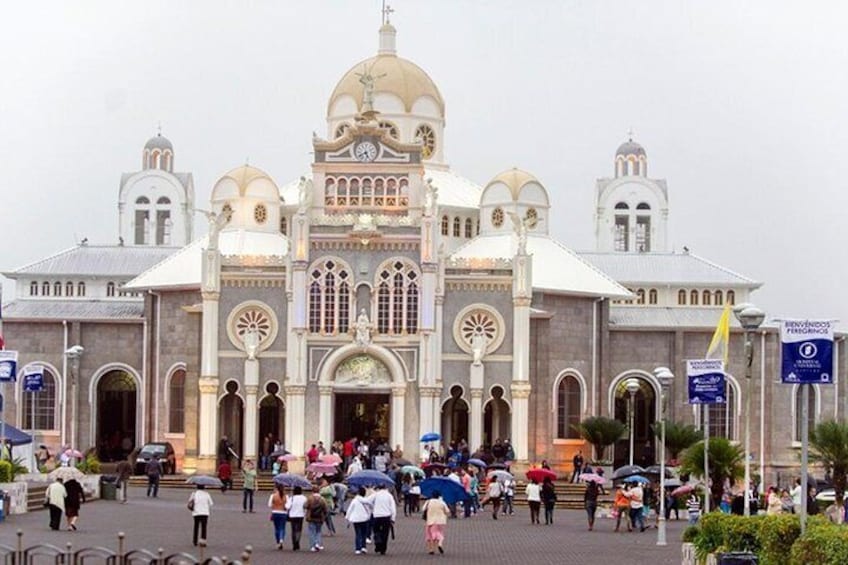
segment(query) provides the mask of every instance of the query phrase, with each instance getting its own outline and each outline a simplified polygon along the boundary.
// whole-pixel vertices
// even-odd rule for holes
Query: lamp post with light
[[[71,430],[69,443],[73,449],[78,449],[76,434],[76,420],[77,416],[76,411],[77,403],[77,383],[79,374],[80,360],[84,352],[84,348],[80,345],[74,345],[65,351],[65,355],[70,363],[71,405]]]
[[[666,458],[666,451],[665,447],[666,439],[667,391],[671,384],[674,378],[673,373],[666,367],[657,367],[654,371],[654,375],[660,382],[661,387],[660,394],[660,408],[661,412],[660,416],[661,434],[660,459],[660,488],[659,496],[660,504],[657,528],[657,546],[663,546],[667,545],[666,536],[665,501],[666,497],[665,492],[665,478],[666,470],[665,466]]]
[[[757,330],[764,320],[765,314],[761,309],[749,303],[744,303],[735,306],[733,310],[735,316],[744,330],[745,340],[744,350],[745,354],[745,378],[746,382],[745,403],[744,472],[744,516],[750,516],[750,496],[751,482],[750,459],[750,429],[751,407],[751,388],[753,353],[753,332]]]
[[[640,384],[636,378],[631,378],[626,381],[625,386],[630,396],[630,411],[629,426],[630,430],[629,447],[629,465],[634,466],[634,426],[635,404],[635,396],[640,388]]]

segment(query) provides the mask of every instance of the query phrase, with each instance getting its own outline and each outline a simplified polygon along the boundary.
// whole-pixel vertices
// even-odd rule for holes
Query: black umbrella
[[[655,475],[659,477],[661,473],[661,465],[652,465],[644,469],[644,474],[651,475]],[[665,469],[665,478],[673,478],[674,475],[667,466]]]
[[[645,469],[640,466],[636,465],[625,465],[613,471],[612,479],[619,479],[634,475],[639,475],[645,473]]]
[[[509,468],[503,463],[497,462],[488,465],[488,470],[505,470]]]

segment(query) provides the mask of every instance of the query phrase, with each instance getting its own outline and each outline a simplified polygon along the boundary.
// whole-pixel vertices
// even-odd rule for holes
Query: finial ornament
[[[161,125],[161,121],[157,122],[157,135],[160,136],[161,136],[162,127]]]
[[[633,142],[634,130],[632,126],[628,129],[627,133],[628,137],[628,141]]]
[[[381,8],[382,15],[382,25],[390,24],[390,16],[395,10],[389,5],[387,5],[386,0],[382,0],[382,10]]]

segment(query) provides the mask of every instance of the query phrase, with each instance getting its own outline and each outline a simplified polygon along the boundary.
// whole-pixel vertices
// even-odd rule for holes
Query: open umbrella
[[[273,478],[275,484],[291,488],[296,487],[300,487],[303,489],[312,490],[312,483],[302,476],[290,473],[281,473],[276,475]]]
[[[83,457],[83,453],[78,450],[69,448],[64,451],[64,455],[71,458],[81,458]]]
[[[420,441],[423,442],[439,441],[441,438],[441,434],[434,432],[429,432],[422,435]]]
[[[579,477],[580,480],[586,482],[594,482],[601,485],[605,483],[605,479],[601,476],[595,473],[582,473]]]
[[[193,475],[186,480],[187,484],[201,485],[205,487],[220,488],[223,486],[221,480],[216,477],[205,475]]]
[[[654,475],[659,476],[661,473],[661,465],[652,465],[645,468],[642,474],[649,475]],[[665,476],[668,480],[668,478],[673,478],[674,476],[670,469],[667,466],[665,469]]]
[[[472,458],[467,461],[468,464],[473,465],[483,470],[487,469],[487,467],[488,467],[486,463],[480,459],[476,458]]]
[[[394,487],[394,481],[384,473],[374,470],[363,470],[354,473],[347,478],[348,485],[352,487],[373,487],[377,486]]]
[[[328,453],[318,456],[318,460],[323,463],[334,464],[338,464],[342,462],[342,458],[338,454],[334,453]]]
[[[639,475],[631,475],[633,476],[629,476],[625,479],[625,482],[632,482],[645,484],[650,483],[650,480],[646,478]]]
[[[671,495],[676,497],[688,494],[692,492],[696,489],[696,486],[687,484],[680,486],[671,492]]]
[[[334,475],[338,473],[338,470],[335,464],[318,462],[310,464],[306,469],[307,471],[316,475]]]
[[[665,479],[665,487],[668,488],[675,488],[679,487],[683,484],[682,483],[679,479],[673,478],[669,479]]]
[[[434,462],[426,463],[421,466],[422,469],[428,476],[438,472],[440,474],[443,470],[448,468],[448,466],[442,463]]]
[[[469,496],[462,485],[446,477],[433,477],[424,480],[420,483],[421,495],[428,498],[433,497],[435,491],[438,491],[441,496],[447,504],[453,504],[460,501],[466,500]]]
[[[411,465],[415,465],[415,464],[407,459],[403,458],[394,458],[391,462],[399,467],[402,467]]]
[[[509,480],[514,479],[512,474],[504,470],[495,470],[489,472],[487,476],[496,480]]]
[[[400,473],[410,475],[424,477],[425,475],[424,471],[420,468],[414,465],[406,465],[400,468]]]
[[[284,455],[289,455],[290,453],[289,451],[282,449],[284,450],[278,450],[272,451],[269,455],[269,457],[273,458],[277,458]]]
[[[75,467],[67,466],[65,467],[59,467],[52,471],[48,475],[48,479],[54,481],[58,478],[60,478],[64,481],[74,479],[79,481],[86,476],[83,473]]]
[[[636,475],[644,473],[645,469],[637,465],[626,465],[628,466],[623,466],[615,470],[612,475],[612,479],[619,479],[627,477],[632,475]]]
[[[547,478],[553,481],[557,479],[556,473],[550,470],[542,468],[537,468],[535,469],[531,469],[526,472],[526,476],[529,480],[539,482],[543,482]]]
[[[491,470],[505,470],[509,467],[505,464],[500,462],[495,462],[488,465],[488,469]]]
[[[277,461],[280,462],[286,462],[295,461],[298,459],[295,455],[288,453],[286,453],[281,455],[277,456]]]

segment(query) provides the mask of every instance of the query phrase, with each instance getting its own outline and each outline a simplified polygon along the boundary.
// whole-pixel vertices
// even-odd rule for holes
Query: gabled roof
[[[201,282],[202,254],[208,243],[208,235],[194,241],[138,276],[122,287],[128,290],[140,290],[166,288],[175,289],[199,288]],[[219,235],[219,252],[224,256],[285,257],[288,253],[288,238],[277,232],[259,232],[242,229],[225,229]]]
[[[120,276],[129,277],[137,275],[159,262],[179,248],[172,247],[130,246],[102,246],[81,244],[44,259],[40,260],[3,274],[9,278],[16,279],[23,275],[66,275],[95,277]]]
[[[528,253],[532,255],[532,283],[534,290],[543,290],[580,295],[615,298],[631,298],[632,294],[603,272],[557,241],[544,234],[529,234],[527,244]],[[517,237],[511,233],[483,235],[476,237],[456,250],[450,257],[460,259],[487,258],[510,258],[515,255],[517,248]]]
[[[711,307],[689,307],[683,306],[675,307],[637,306],[610,306],[609,324],[611,328],[701,328],[714,332],[723,310],[723,306]],[[741,329],[735,316],[731,316],[730,321],[731,328]],[[776,327],[776,324],[767,321],[762,327]]]
[[[604,252],[579,252],[580,256],[623,284],[652,284],[738,286],[754,289],[759,287],[763,284],[691,253],[626,253]]]
[[[17,319],[24,320],[99,320],[142,319],[144,312],[144,303],[140,300],[129,301],[111,300],[32,300],[28,299],[15,301],[3,306],[3,312],[4,320],[13,321]]]

